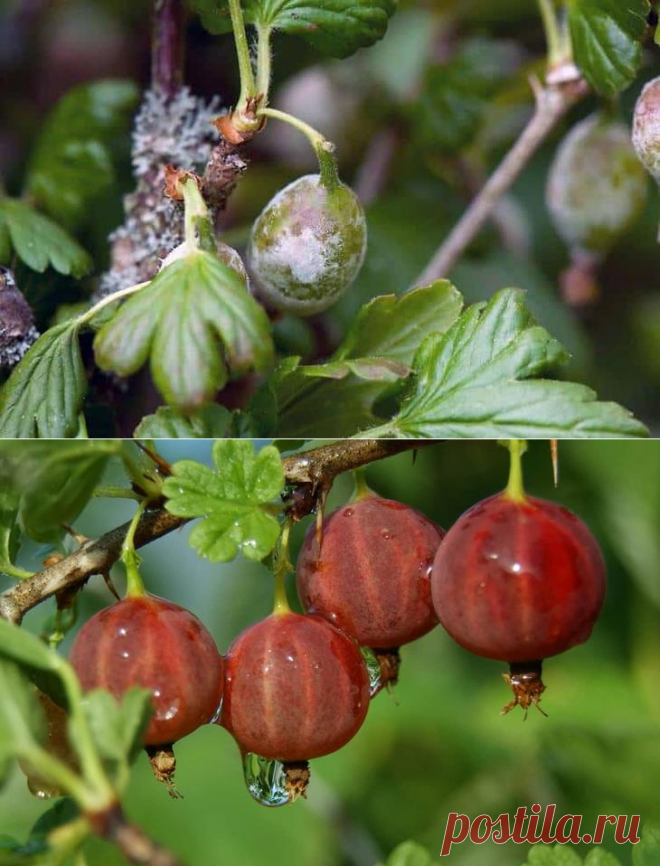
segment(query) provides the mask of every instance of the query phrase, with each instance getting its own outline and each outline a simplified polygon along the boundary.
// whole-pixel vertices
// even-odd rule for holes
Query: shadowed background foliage
[[[583,814],[583,833],[592,830],[597,814],[640,814],[647,822],[658,818],[657,780],[660,774],[660,693],[657,686],[660,651],[660,532],[660,442],[573,442],[560,444],[560,485],[553,490],[548,443],[535,442],[524,459],[528,492],[561,502],[578,513],[596,533],[608,562],[609,589],[604,611],[589,643],[547,662],[545,668],[547,720],[534,711],[524,723],[522,713],[499,716],[508,691],[500,676],[503,665],[474,657],[453,644],[440,627],[403,651],[402,678],[393,696],[378,696],[359,735],[341,752],[313,762],[309,800],[271,811],[254,803],[244,788],[238,751],[227,733],[215,726],[201,729],[178,745],[178,786],[186,799],[173,802],[153,780],[145,757],[137,761],[126,809],[146,830],[197,866],[222,863],[318,866],[372,866],[405,839],[416,839],[438,859],[448,812],[512,814],[519,805],[557,804],[557,814]],[[186,527],[143,549],[143,572],[149,590],[189,607],[204,620],[223,652],[238,631],[269,613],[273,579],[263,567],[240,560],[227,565],[209,565],[186,545]],[[415,463],[410,453],[368,467],[367,478],[380,494],[408,502],[448,528],[469,505],[505,486],[508,456],[495,442],[439,443],[419,451]],[[18,770],[0,797],[0,832],[23,838],[46,805],[31,798]],[[525,846],[465,843],[454,847],[447,861],[462,866],[520,866],[526,856]],[[75,525],[91,537],[128,519],[132,503],[94,500]],[[210,442],[161,442],[158,449],[170,462],[185,457],[210,462]],[[100,578],[94,578],[82,595],[80,620],[112,601]],[[94,841],[89,848],[89,863],[121,864],[113,848]],[[351,478],[337,481],[328,506],[333,508],[351,495]],[[20,565],[37,570],[48,548],[31,546]],[[28,615],[27,626],[37,631],[51,609],[48,602]],[[631,852],[617,846],[608,830],[604,844],[628,865]],[[294,533],[294,553],[301,543],[304,525]],[[120,568],[115,569],[118,588],[124,584]]]

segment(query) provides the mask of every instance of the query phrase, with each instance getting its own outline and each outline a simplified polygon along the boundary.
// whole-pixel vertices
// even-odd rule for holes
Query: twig
[[[588,93],[588,86],[582,78],[541,86],[536,79],[532,79],[532,86],[535,92],[536,104],[533,116],[515,144],[437,251],[411,288],[429,284],[448,275],[451,270],[487,220],[501,197],[514,183],[530,159],[566,112]]]
[[[356,194],[363,205],[369,205],[382,193],[387,183],[397,146],[397,131],[392,127],[388,127],[377,134],[370,143],[362,163],[358,169],[354,185]]]
[[[120,557],[123,541],[131,523],[125,523],[95,540],[90,540],[74,553],[0,594],[0,616],[13,623],[20,623],[25,613],[43,601],[65,590],[81,585],[91,576],[97,574],[106,575]],[[433,440],[415,441],[377,440],[364,439],[341,441],[282,459],[287,482],[292,485],[311,486],[313,491],[329,488],[334,478],[341,473],[405,451],[433,444]],[[174,516],[164,509],[154,509],[145,513],[139,522],[135,535],[135,547],[139,548],[171,532],[186,523],[186,519]],[[310,512],[317,500],[312,496],[299,506],[299,515]]]
[[[185,49],[185,10],[182,0],[155,0],[153,16],[151,66],[151,79],[153,89],[161,91],[171,99],[182,86]]]

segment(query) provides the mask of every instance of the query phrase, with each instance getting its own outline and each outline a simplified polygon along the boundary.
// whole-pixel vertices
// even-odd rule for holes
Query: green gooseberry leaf
[[[242,4],[246,22],[302,37],[316,49],[333,57],[342,58],[348,57],[360,48],[370,46],[385,35],[390,17],[394,14],[397,4],[396,0],[247,0]],[[193,10],[198,13],[205,28],[215,34],[230,32],[232,28],[227,0],[190,0]]]
[[[584,862],[586,866],[621,866],[619,859],[612,854],[599,847],[594,847],[587,855]]]
[[[167,403],[191,412],[209,402],[228,380],[229,374],[239,375],[250,370],[264,371],[272,364],[273,348],[267,314],[250,293],[244,280],[212,253],[198,250],[171,264],[160,271],[150,284],[133,295],[97,333],[94,343],[96,360],[101,369],[126,376],[136,372],[149,358],[154,381]]]
[[[87,382],[80,352],[76,320],[62,323],[46,331],[35,343],[16,367],[0,391],[0,435],[4,438],[65,438],[75,436],[79,429],[79,417],[87,387]]]
[[[426,849],[414,841],[406,841],[397,846],[392,852],[387,861],[386,866],[436,866],[437,863]]]
[[[15,199],[5,198],[0,200],[0,225],[5,225],[14,251],[20,260],[33,270],[42,273],[50,266],[63,275],[70,275],[79,279],[92,269],[92,260],[86,251],[62,228],[48,217],[39,213],[25,203]]]
[[[601,95],[611,97],[628,87],[634,80],[640,67],[642,52],[641,40],[646,31],[650,5],[648,0],[628,0],[624,4],[618,0],[568,0],[568,20],[575,62],[593,88]]]
[[[507,288],[496,293],[489,302],[471,305],[443,336],[431,335],[419,348],[412,365],[416,375],[411,378],[399,412],[390,423],[364,434],[416,438],[483,438],[640,437],[648,435],[646,428],[618,404],[597,402],[595,393],[585,386],[565,382],[534,378],[566,362],[568,357],[563,347],[535,322],[524,301],[524,292]]]
[[[373,406],[391,384],[407,376],[416,350],[422,340],[432,333],[444,334],[460,314],[463,299],[450,283],[443,280],[400,296],[386,295],[375,298],[360,309],[337,352],[325,365],[301,366],[298,358],[286,358],[257,395],[250,408],[263,435],[272,435],[274,427],[280,436],[305,435],[309,437],[351,435],[378,422]]]
[[[185,460],[174,463],[171,476],[163,484],[167,510],[180,517],[203,518],[190,532],[190,545],[197,549],[198,553],[214,562],[226,562],[232,560],[240,550],[247,559],[260,560],[273,550],[279,536],[280,526],[273,512],[273,500],[281,494],[285,481],[280,454],[274,446],[266,446],[256,453],[250,440],[217,440],[213,446],[214,470],[195,461]]]
[[[639,843],[634,846],[632,856],[633,866],[656,866],[660,861],[660,825],[654,824],[646,824],[642,829],[641,839]]]
[[[107,691],[100,689],[93,690],[85,695],[84,709],[97,750],[103,758],[118,764],[130,763],[137,757],[143,746],[143,738],[153,711],[150,690],[134,686],[127,690],[119,700]]]
[[[538,844],[532,847],[529,853],[527,862],[528,866],[581,866],[582,862],[581,857],[572,850],[566,846]]]
[[[128,130],[131,114],[138,101],[139,91],[134,83],[126,80],[104,80],[80,85],[69,91],[51,111],[41,130],[28,167],[27,188],[39,206],[72,230],[77,228],[85,221],[89,207],[115,180],[112,149],[118,138]]]
[[[224,407],[215,404],[211,404],[190,415],[184,414],[172,407],[159,407],[155,414],[144,417],[134,431],[134,438],[173,439],[181,439],[226,438],[235,435],[235,415]]]

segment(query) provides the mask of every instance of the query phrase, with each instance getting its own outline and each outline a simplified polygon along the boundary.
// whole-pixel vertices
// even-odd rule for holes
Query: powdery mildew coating
[[[232,734],[243,751],[282,761],[302,761],[328,754],[342,747],[357,733],[367,714],[370,696],[367,668],[356,644],[320,617],[299,615],[294,613],[276,613],[244,631],[231,645],[226,656],[225,688],[221,724]]]
[[[152,690],[154,712],[145,736],[145,745],[161,745],[175,742],[213,719],[221,702],[223,686],[223,661],[212,637],[200,620],[187,610],[175,604],[153,596],[127,598],[97,613],[83,627],[75,638],[69,657],[85,691],[103,687],[119,699],[130,687],[137,685]]]
[[[350,286],[360,269],[366,252],[367,236],[366,220],[362,207],[352,190],[342,183],[328,191],[321,183],[319,175],[306,175],[296,180],[278,192],[264,209],[253,226],[248,255],[249,264],[260,294],[273,308],[294,312],[300,315],[310,315],[328,307]]]
[[[587,640],[603,604],[606,582],[604,561],[596,540],[583,522],[570,511],[554,503],[530,497],[523,504],[499,494],[483,501],[466,512],[448,532],[438,551],[432,574],[433,601],[441,623],[455,641],[469,651],[487,658],[514,663],[539,661],[567,650]]]
[[[643,210],[648,189],[648,181],[632,146],[630,132],[626,125],[602,115],[592,115],[576,125],[562,142],[550,171],[547,192],[547,203],[557,231],[574,252],[606,254],[616,241],[632,226]]]
[[[296,564],[299,594],[306,610],[323,616],[363,645],[381,649],[398,647],[428,633],[438,622],[431,598],[430,575],[435,556],[444,534],[443,530],[418,511],[401,503],[375,496],[368,496],[334,511],[324,520],[320,558],[314,523],[310,527]]]
[[[660,184],[660,76],[646,84],[637,102],[634,116],[633,129],[633,144],[640,160],[656,181]]]

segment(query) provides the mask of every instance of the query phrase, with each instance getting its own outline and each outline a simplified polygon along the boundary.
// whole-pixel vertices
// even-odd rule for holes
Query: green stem
[[[508,498],[516,502],[524,502],[526,499],[523,483],[522,462],[522,456],[526,449],[526,441],[514,439],[508,441],[507,446],[510,453],[510,470],[508,482],[505,494]]]
[[[279,615],[291,612],[287,597],[285,579],[287,574],[291,569],[288,550],[291,523],[288,519],[284,524],[281,532],[279,547],[276,558],[275,573],[275,585],[273,613]]]
[[[237,105],[239,109],[243,108],[249,99],[257,95],[243,13],[240,0],[228,0],[239,67],[241,89]]]
[[[257,36],[257,59],[256,82],[256,94],[261,97],[261,104],[264,108],[267,105],[271,78],[271,47],[270,42],[272,29],[269,25],[256,24]]]
[[[97,486],[92,492],[92,497],[97,497],[115,498],[128,499],[140,502],[142,497],[129,488],[125,488],[120,486],[109,485],[107,486]]]
[[[150,281],[146,281],[119,291],[107,296],[100,301],[84,313],[79,316],[76,321],[77,327],[81,327],[86,324],[104,308],[109,305],[146,287]]]
[[[366,480],[366,474],[363,468],[358,469],[354,470],[355,488],[352,501],[359,501],[369,496],[374,495]]]
[[[125,468],[132,482],[146,495],[149,500],[158,500],[162,495],[162,485],[158,481],[154,481],[132,456],[129,449],[135,449],[135,444],[129,440],[123,440],[120,455]],[[137,495],[137,501],[141,501],[143,497]]]
[[[96,809],[99,805],[99,800],[80,777],[63,762],[38,745],[35,744],[28,749],[22,750],[21,757],[42,777],[50,783],[70,795],[83,810]],[[107,806],[109,802],[104,800],[100,806]]]
[[[338,175],[336,160],[334,156],[335,146],[320,133],[308,124],[296,117],[280,110],[269,108],[263,108],[258,111],[259,115],[279,120],[288,124],[297,129],[307,137],[318,158],[321,178],[321,182],[326,189],[331,190],[339,186],[341,182]]]
[[[69,859],[81,846],[90,834],[90,829],[88,823],[84,818],[80,817],[65,825],[57,827],[47,835],[48,845],[52,852],[52,866],[65,866]]]
[[[135,548],[134,541],[136,530],[145,508],[146,504],[146,500],[142,500],[139,504],[129,526],[122,546],[121,559],[125,567],[127,580],[127,589],[126,596],[132,598],[145,596],[146,592],[145,587],[138,567],[140,560]]]
[[[19,580],[25,580],[33,577],[33,573],[25,570],[8,562],[4,562],[0,568],[0,573],[1,573]]]
[[[548,61],[550,68],[558,65],[566,60],[565,53],[565,49],[559,24],[558,17],[553,4],[553,0],[538,0],[539,8],[546,36],[548,52]]]
[[[198,235],[199,221],[208,219],[208,209],[203,199],[196,181],[192,177],[188,177],[181,185],[181,188],[184,200],[185,216],[184,221],[185,241],[189,253],[195,253],[199,248]]]

